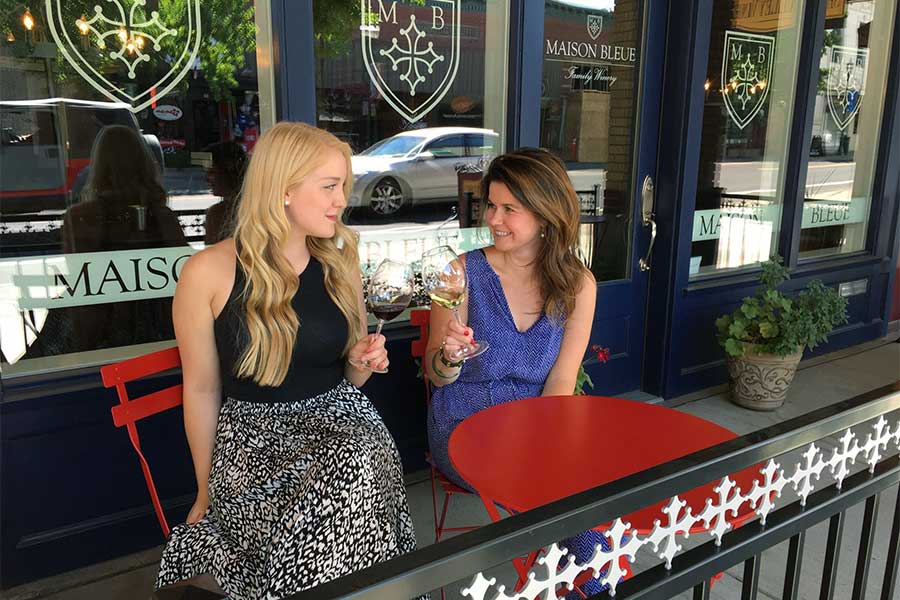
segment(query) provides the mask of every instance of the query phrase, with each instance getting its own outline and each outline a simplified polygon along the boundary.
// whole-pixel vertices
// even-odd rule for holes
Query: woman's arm
[[[567,317],[561,348],[553,367],[548,376],[542,392],[542,396],[559,395],[571,395],[575,388],[578,370],[585,353],[590,336],[594,313],[597,289],[595,280],[591,272],[586,272],[580,289],[576,296],[576,304],[572,314]]]
[[[215,293],[215,281],[221,280],[216,257],[211,249],[202,252],[187,260],[182,270],[173,301],[173,321],[182,363],[183,383],[183,408],[185,429],[193,460],[198,491],[196,500],[188,516],[187,523],[194,523],[202,517],[209,505],[208,484],[218,417],[221,404],[221,385],[218,359],[213,328],[214,316],[212,304]]]

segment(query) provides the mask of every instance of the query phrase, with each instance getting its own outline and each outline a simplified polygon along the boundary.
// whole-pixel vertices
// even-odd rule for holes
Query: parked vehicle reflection
[[[353,192],[349,201],[350,207],[367,207],[377,215],[392,215],[404,208],[424,204],[456,201],[457,193],[457,173],[468,170],[476,170],[498,153],[499,137],[497,133],[488,129],[461,127],[436,127],[403,132],[380,141],[352,158],[355,181]]]

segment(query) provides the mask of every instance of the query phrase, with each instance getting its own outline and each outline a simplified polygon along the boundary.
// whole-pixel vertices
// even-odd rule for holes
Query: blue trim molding
[[[825,16],[824,3],[811,1],[805,3],[800,37],[810,42],[799,46],[797,81],[795,90],[793,115],[786,163],[784,170],[785,192],[779,241],[779,246],[786,265],[793,266],[797,264],[799,255],[799,226],[802,222],[803,206],[805,197],[809,150],[812,136],[812,118],[815,108],[819,75],[819,61],[824,41],[824,26]]]
[[[312,0],[271,0],[273,57],[275,77],[276,113],[278,120],[300,121],[316,125],[316,70],[314,44],[314,24]]]
[[[534,66],[543,64],[544,39],[544,0],[510,0],[509,30],[509,45],[506,147],[508,151],[524,146],[539,146],[540,126],[542,69]]]
[[[666,378],[673,357],[669,351],[677,325],[677,290],[686,286],[688,274],[685,260],[679,276],[679,256],[689,256],[693,211],[699,161],[700,136],[702,129],[703,95],[712,13],[711,0],[691,0],[669,13],[664,86],[666,98],[662,108],[656,186],[656,214],[659,227],[651,272],[646,326],[643,383],[644,391],[665,397],[670,386]]]

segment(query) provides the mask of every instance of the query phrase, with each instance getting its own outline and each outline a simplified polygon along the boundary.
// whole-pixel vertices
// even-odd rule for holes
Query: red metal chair
[[[173,347],[102,367],[100,371],[103,383],[107,389],[115,386],[120,404],[115,406],[111,410],[113,421],[116,427],[126,427],[128,435],[140,461],[142,470],[155,512],[164,536],[168,538],[170,529],[162,508],[149,465],[141,449],[136,423],[142,419],[176,407],[182,404],[182,383],[136,398],[129,398],[126,384],[145,377],[180,367],[181,363],[178,347]]]
[[[464,495],[475,496],[472,492],[453,483],[442,473],[438,470],[433,461],[430,453],[426,452],[426,460],[430,466],[431,476],[434,524],[435,522],[435,542],[438,542],[443,534],[449,532],[461,532],[477,529],[481,525],[475,525],[455,527],[444,527],[450,501],[454,495]],[[427,374],[427,366],[424,359],[429,335],[430,309],[415,309],[410,312],[410,323],[420,328],[420,337],[411,343],[411,356],[421,359],[421,367],[425,388],[426,404],[430,406],[431,394],[431,389]],[[443,506],[439,518],[437,507],[437,490],[439,486],[444,494]]]

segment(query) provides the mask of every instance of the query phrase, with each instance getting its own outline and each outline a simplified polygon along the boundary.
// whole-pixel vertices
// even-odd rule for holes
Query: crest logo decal
[[[868,63],[868,49],[863,49],[840,46],[832,46],[829,50],[829,63],[826,90],[828,108],[840,130],[845,130],[859,110],[864,94]]]
[[[360,30],[363,61],[373,85],[393,109],[411,123],[418,121],[434,108],[445,96],[454,82],[459,65],[460,45],[460,0],[425,0],[425,6],[403,4],[395,0],[360,0],[362,19]]]
[[[725,34],[724,55],[722,63],[721,78],[723,83],[721,91],[724,103],[731,119],[740,129],[744,129],[760,111],[767,100],[774,53],[775,38],[771,36],[727,30]]]
[[[180,30],[165,25],[158,11],[145,12],[146,0],[106,0],[103,6],[95,4],[93,15],[72,19],[63,8],[64,0],[44,0],[51,35],[64,57],[87,82],[110,100],[127,103],[136,114],[172,90],[187,73],[195,61],[201,38],[200,0],[184,0],[184,15],[177,15],[178,22],[184,25],[183,39],[179,39]],[[113,82],[84,48],[83,38],[102,52],[103,58],[110,59],[123,68],[129,80],[134,80],[143,65],[155,61],[170,66],[166,73],[144,89],[134,89]],[[168,46],[164,51],[161,42],[171,43],[168,38],[176,42],[174,54]]]
[[[596,40],[602,32],[603,22],[603,16],[589,14],[587,17],[587,31],[592,40]]]

